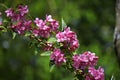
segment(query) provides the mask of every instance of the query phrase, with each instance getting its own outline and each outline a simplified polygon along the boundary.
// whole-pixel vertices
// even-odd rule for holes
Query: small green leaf
[[[53,43],[57,41],[55,37],[50,37],[47,42],[49,43]]]
[[[25,35],[26,37],[32,35],[30,33],[26,33]]]
[[[8,22],[5,18],[3,21],[4,23]]]
[[[51,52],[52,51],[46,51],[42,53],[41,52],[40,56],[50,56]]]
[[[62,17],[62,30],[63,32],[64,28],[68,27],[67,26],[64,20],[63,19]]]
[[[113,76],[112,74],[111,80],[115,80],[114,74]]]
[[[50,72],[52,72],[55,66],[56,65],[52,65],[50,68]]]
[[[36,56],[38,54],[38,52],[36,48],[34,52]]]
[[[75,56],[78,52],[79,53],[78,49],[74,51],[73,53]]]
[[[75,55],[78,53],[74,52],[72,53]]]
[[[0,26],[0,31],[5,32],[7,32],[7,30],[4,26]]]
[[[16,39],[15,38],[17,34],[14,32],[13,31],[13,35],[12,39]]]
[[[4,26],[0,26],[0,28],[4,28]]]

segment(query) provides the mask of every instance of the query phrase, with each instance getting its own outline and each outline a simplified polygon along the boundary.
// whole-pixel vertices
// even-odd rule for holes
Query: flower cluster
[[[6,15],[11,19],[12,23],[11,28],[16,32],[19,34],[24,34],[25,32],[25,31],[29,30],[32,22],[31,20],[27,20],[25,16],[28,12],[28,8],[27,5],[23,6],[24,5],[19,5],[17,8],[17,10],[15,10],[11,8],[9,8],[9,9],[5,11]]]
[[[20,5],[18,6],[16,12],[13,8],[9,8],[9,9],[5,11],[6,15],[12,19],[12,21],[17,21],[18,19],[18,21],[22,19],[24,19],[24,17],[29,11],[28,10],[28,6],[27,5],[23,6],[24,5]]]
[[[5,11],[6,15],[11,19],[11,23],[12,23],[10,26],[14,32],[19,33],[17,34],[22,34],[24,35],[26,31],[29,31],[30,35],[30,40],[32,36],[32,41],[35,41],[35,46],[40,49],[40,48],[44,51],[51,51],[50,58],[51,62],[54,62],[52,63],[59,66],[63,64],[61,63],[65,63],[64,66],[68,69],[72,69],[69,71],[73,70],[73,72],[76,72],[76,75],[78,70],[82,71],[77,73],[83,76],[85,80],[104,80],[104,72],[103,68],[99,67],[97,71],[95,68],[96,64],[97,64],[98,58],[95,54],[96,53],[92,53],[89,51],[87,51],[82,54],[75,54],[77,55],[71,54],[66,54],[69,53],[69,52],[72,53],[79,47],[79,42],[77,38],[76,33],[70,30],[70,27],[67,27],[62,31],[59,30],[59,24],[57,20],[53,19],[51,15],[47,15],[45,20],[37,18],[33,21],[35,25],[30,25],[32,24],[32,20],[28,20],[26,15],[27,15],[29,11],[27,5],[23,6],[24,5],[19,5],[16,10],[11,8]],[[55,41],[51,42],[47,41],[49,40],[51,36],[55,38]]]
[[[51,34],[52,32],[56,32],[58,30],[59,26],[59,25],[58,21],[57,21],[51,18],[53,17],[51,15],[47,15],[49,16],[46,16],[46,20],[43,21],[42,19],[36,18],[35,21],[34,21],[37,27],[38,28],[33,30],[33,34],[36,36],[40,36],[44,38],[48,38]]]
[[[64,57],[64,53],[60,51],[62,50],[58,49],[54,49],[53,53],[51,55],[51,61],[52,59],[55,63],[55,64],[59,65],[64,62],[66,62],[66,58]]]
[[[97,71],[95,68],[94,68],[97,63],[98,59],[97,55],[96,57],[95,54],[96,53],[92,53],[88,51],[89,52],[84,52],[83,54],[75,55],[73,57],[73,67],[77,70],[82,70],[81,73],[85,75],[83,76],[86,76],[85,80],[104,80],[104,69],[100,67],[99,68]],[[83,72],[87,69],[88,71],[88,73]]]
[[[87,67],[91,66],[95,66],[97,63],[98,57],[94,55],[96,54],[94,53],[92,53],[88,51],[86,52],[82,53],[84,54],[74,55],[73,58],[73,65],[75,69],[85,69]]]
[[[87,75],[85,80],[104,80],[104,69],[100,67],[99,67],[97,71],[94,67],[89,67],[89,71],[88,69],[89,74]]]
[[[69,26],[68,28],[65,28],[63,32],[59,32],[56,34],[57,42],[61,42],[64,43],[64,46],[67,46],[69,50],[74,50],[79,47],[79,43],[77,39],[76,33],[70,30]]]

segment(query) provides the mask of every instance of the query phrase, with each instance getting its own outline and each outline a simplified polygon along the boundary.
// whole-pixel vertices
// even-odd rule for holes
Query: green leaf
[[[0,28],[4,28],[4,26],[0,26]]]
[[[7,30],[4,26],[0,26],[0,31],[5,32],[7,32]]]
[[[62,17],[62,30],[63,32],[64,28],[68,27],[67,26],[64,20],[63,19]]]
[[[34,52],[36,56],[38,54],[38,52],[36,48]]]
[[[52,72],[55,66],[56,65],[52,65],[50,68],[50,72]]]
[[[57,41],[55,37],[50,37],[47,42],[49,43],[53,43]]]
[[[46,51],[42,53],[41,52],[40,56],[50,56],[51,52],[52,51]]]
[[[23,35],[27,37],[31,35],[30,33],[26,33],[27,34]]]
[[[16,39],[15,38],[17,34],[14,32],[13,31],[13,35],[12,39]]]
[[[112,74],[111,80],[115,80],[114,74],[113,76]]]
[[[78,53],[76,51],[72,53],[75,55]]]
[[[8,22],[5,18],[3,21],[4,23]]]

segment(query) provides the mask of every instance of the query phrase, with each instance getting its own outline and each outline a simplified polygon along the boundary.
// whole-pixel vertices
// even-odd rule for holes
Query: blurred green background
[[[115,5],[116,1],[114,0],[108,0],[110,1],[102,0],[0,0],[0,12],[2,12],[3,20],[5,15],[4,11],[7,10],[2,6],[6,5],[8,7],[15,7],[19,4],[27,4],[29,8],[31,16],[34,18],[37,17],[45,19],[46,14],[50,14],[56,19],[60,21],[62,17],[63,18],[67,24],[67,25],[71,27],[71,30],[75,31],[77,34],[80,44],[80,48],[78,49],[78,53],[82,53],[89,50],[89,51],[94,52],[99,56],[99,60],[98,65],[102,66],[105,70],[105,80],[110,80],[111,76],[114,75],[116,79],[117,80],[119,80],[120,72],[120,71],[114,50],[113,45],[113,36],[115,24]],[[24,37],[18,36],[13,40],[12,38],[12,34],[10,33],[1,33],[0,36],[0,80],[73,80],[73,74],[66,70],[60,67],[55,67],[55,68],[51,73],[49,70],[49,57],[42,57],[39,55],[35,55],[34,52],[34,48],[30,48],[28,45],[29,41],[28,39]]]

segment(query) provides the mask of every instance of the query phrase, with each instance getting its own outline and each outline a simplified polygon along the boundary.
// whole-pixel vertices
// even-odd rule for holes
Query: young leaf
[[[7,30],[4,26],[0,26],[0,31],[5,32],[7,32]]]
[[[25,35],[26,37],[31,35],[31,34],[27,32]]]
[[[34,52],[36,56],[38,54],[38,52],[36,48]]]
[[[56,42],[56,38],[54,37],[50,37],[47,42],[49,43],[53,43]]]
[[[13,35],[12,39],[16,39],[15,38],[17,34],[14,32],[13,31]]]
[[[112,74],[111,80],[115,80],[114,74],[113,76]]]
[[[52,65],[51,67],[50,65],[50,72],[52,72],[55,66],[56,65]]]
[[[46,51],[42,53],[41,52],[40,56],[50,56],[51,52],[52,51]]]
[[[4,18],[3,23],[9,22],[5,19]]]
[[[63,32],[64,28],[68,27],[67,26],[64,20],[63,19],[62,17],[62,30]]]

